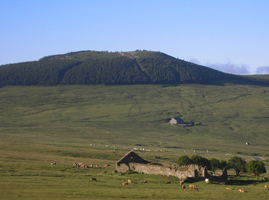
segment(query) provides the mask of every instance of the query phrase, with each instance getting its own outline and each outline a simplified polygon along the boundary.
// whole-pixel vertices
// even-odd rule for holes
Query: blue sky
[[[141,49],[163,52],[177,58],[193,62],[230,73],[239,74],[269,74],[269,0],[263,0],[7,0],[0,0],[0,65],[20,62],[37,60],[45,56],[85,50],[130,51]]]

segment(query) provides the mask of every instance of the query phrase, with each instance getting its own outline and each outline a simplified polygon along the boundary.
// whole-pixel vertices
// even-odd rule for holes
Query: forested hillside
[[[213,69],[203,66],[177,59],[160,52],[145,51],[123,52],[117,52],[111,53],[107,52],[87,51],[80,51],[61,55],[49,56],[43,58],[38,61],[20,63],[4,65],[0,66],[0,86],[13,85],[48,85],[52,86],[60,84],[64,84],[75,85],[73,84],[110,85],[141,84],[168,84],[191,83],[211,83],[217,80],[222,80],[226,81],[235,80],[241,80],[256,83],[269,83],[268,78],[264,78],[248,76],[239,76],[223,73]]]

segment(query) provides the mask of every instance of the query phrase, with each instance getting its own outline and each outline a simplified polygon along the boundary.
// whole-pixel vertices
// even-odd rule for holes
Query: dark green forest
[[[142,51],[138,51],[131,52],[117,52],[111,53],[107,52],[87,51],[76,52],[60,55],[48,56],[43,58],[38,61],[20,63],[4,65],[0,66],[0,86],[15,85],[32,85],[53,86],[61,84],[68,85],[80,84],[103,85],[117,85],[140,84],[175,84],[190,83],[209,84],[218,81],[245,81],[251,83],[268,84],[269,80],[268,76],[243,76],[228,74],[203,66],[181,60],[160,52]]]

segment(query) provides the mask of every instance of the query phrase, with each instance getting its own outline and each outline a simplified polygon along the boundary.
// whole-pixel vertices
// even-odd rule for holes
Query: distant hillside
[[[268,77],[248,76],[241,76],[224,73],[210,68],[181,60],[160,52],[145,51],[123,52],[117,52],[111,53],[107,52],[87,51],[75,52],[59,55],[48,56],[43,58],[38,61],[20,63],[4,65],[0,66],[0,86],[13,85],[48,85],[52,86],[60,84],[67,84],[71,85],[78,84],[124,85],[131,84],[168,84],[191,83],[211,83],[217,80],[230,81],[246,81],[252,83],[269,83]]]

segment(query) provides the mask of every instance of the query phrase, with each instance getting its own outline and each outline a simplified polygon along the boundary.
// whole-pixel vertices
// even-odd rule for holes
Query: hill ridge
[[[76,84],[105,85],[118,85],[141,84],[179,84],[190,83],[205,84],[203,83],[211,84],[217,81],[245,81],[249,83],[268,84],[269,78],[265,76],[261,77],[253,76],[242,76],[224,73],[208,67],[178,59],[161,52],[151,51],[137,51],[122,52],[81,51],[57,55],[45,56],[37,61],[9,64],[0,66],[0,86],[13,85],[54,85],[65,84],[72,85]]]

